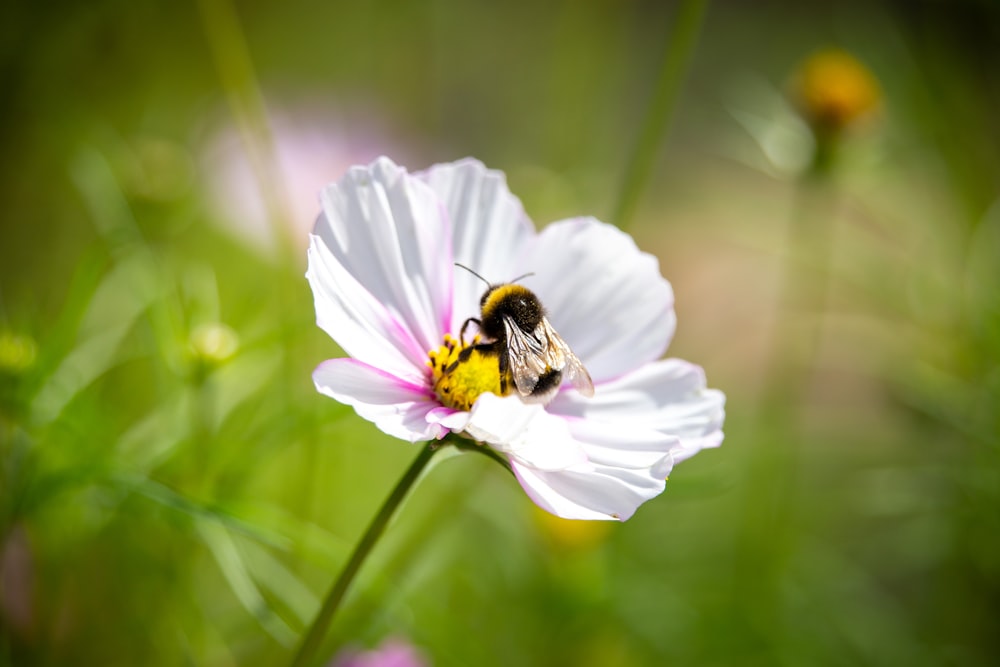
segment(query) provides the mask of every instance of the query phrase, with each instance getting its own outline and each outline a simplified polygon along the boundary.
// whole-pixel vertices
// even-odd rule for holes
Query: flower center
[[[429,358],[428,365],[432,371],[434,391],[443,405],[457,410],[468,411],[480,395],[487,392],[502,395],[498,356],[487,348],[479,347],[481,340],[478,334],[467,344],[446,333],[443,346],[428,352]]]

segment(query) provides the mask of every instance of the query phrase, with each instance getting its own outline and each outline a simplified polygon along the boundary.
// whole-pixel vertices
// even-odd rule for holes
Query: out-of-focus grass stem
[[[295,309],[305,291],[298,245],[294,237],[290,201],[281,175],[275,142],[245,36],[234,3],[230,0],[200,0],[199,4],[206,34],[229,105],[247,151],[278,249],[281,270],[274,283],[278,298],[277,318],[282,323],[279,328],[285,349],[282,380],[287,387],[296,386],[300,379],[291,354],[298,334],[291,323],[299,321]],[[300,482],[296,487],[299,506],[306,512],[310,507],[316,490],[316,442],[308,438],[303,451]],[[292,392],[283,392],[284,400],[288,401]],[[286,407],[289,412],[293,409],[289,403]]]
[[[283,187],[278,168],[275,145],[262,95],[257,81],[245,36],[233,3],[229,0],[200,0],[199,4],[207,38],[224,91],[250,160],[251,166],[267,210],[267,216],[279,245],[280,256],[283,261],[294,261],[294,241],[291,237],[291,226],[286,223],[290,215],[287,194]]]
[[[196,487],[197,495],[202,499],[208,499],[214,481],[216,454],[213,450],[213,418],[214,392],[207,377],[197,376],[191,381],[189,389],[192,403],[191,408],[191,431],[192,461],[195,467],[191,471],[193,478],[197,480]]]
[[[747,621],[756,619],[758,628],[785,628],[777,619],[781,611],[781,576],[795,550],[797,511],[801,490],[800,473],[804,445],[800,414],[820,345],[823,324],[826,314],[835,203],[831,173],[830,152],[818,151],[810,168],[801,175],[793,194],[794,202],[789,219],[769,364],[757,409],[757,441],[768,443],[748,463],[744,488],[744,515],[735,564],[733,600],[740,600],[737,625],[750,630],[750,642],[764,642],[764,650],[781,644],[786,637],[757,637]]]
[[[682,84],[703,23],[708,0],[684,0],[678,9],[667,42],[657,84],[627,165],[619,197],[610,222],[625,230],[631,223],[640,198],[650,179],[659,149],[664,140],[675,109],[679,91]]]

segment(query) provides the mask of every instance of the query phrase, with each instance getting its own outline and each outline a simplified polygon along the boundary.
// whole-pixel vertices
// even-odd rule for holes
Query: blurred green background
[[[389,438],[312,388],[310,370],[339,351],[315,325],[303,253],[320,186],[383,152],[413,170],[470,155],[502,170],[536,224],[580,214],[611,220],[676,19],[678,4],[621,0],[593,2],[147,2],[4,2],[0,13],[0,665],[284,665],[352,546],[417,449]],[[730,2],[709,2],[660,152],[629,229],[674,285],[680,327],[669,354],[698,362],[728,398],[725,444],[676,468],[665,492],[622,525],[556,522],[542,516],[510,477],[483,457],[442,457],[416,490],[362,572],[324,647],[324,655],[400,638],[437,665],[994,665],[1000,660],[1000,10],[993,2]],[[810,69],[811,55],[842,48],[832,70]]]

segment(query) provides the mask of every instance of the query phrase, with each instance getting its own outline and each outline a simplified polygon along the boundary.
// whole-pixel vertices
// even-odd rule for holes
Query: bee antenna
[[[511,280],[510,283],[515,283],[526,277],[534,276],[536,274],[533,272],[528,272]]]
[[[459,267],[464,269],[484,282],[488,287],[492,287],[492,284],[484,278],[481,275],[470,268],[460,263],[456,262],[454,264]]]

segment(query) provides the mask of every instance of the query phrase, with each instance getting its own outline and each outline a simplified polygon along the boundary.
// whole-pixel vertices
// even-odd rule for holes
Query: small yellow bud
[[[190,345],[192,353],[196,360],[208,366],[220,365],[234,356],[239,346],[239,340],[235,330],[222,323],[199,324],[190,335]]]

